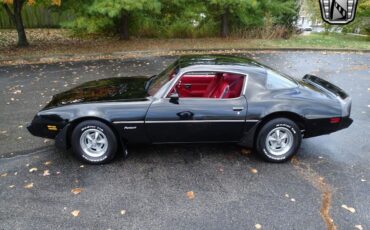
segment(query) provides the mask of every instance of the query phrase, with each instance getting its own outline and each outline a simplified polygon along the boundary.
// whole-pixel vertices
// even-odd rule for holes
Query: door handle
[[[189,89],[193,86],[191,84],[187,83],[186,82],[185,87],[187,89]]]
[[[233,107],[233,111],[242,111],[244,108],[245,107]]]
[[[180,119],[184,120],[188,120],[192,119],[194,114],[192,112],[188,111],[182,111],[184,112],[180,112],[176,114],[180,117]]]

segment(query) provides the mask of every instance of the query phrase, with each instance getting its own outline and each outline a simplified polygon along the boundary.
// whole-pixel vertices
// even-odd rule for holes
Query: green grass
[[[341,49],[364,50],[370,50],[370,37],[363,36],[336,34],[329,34],[329,35],[314,33],[307,35],[298,35],[288,39],[276,39],[270,40],[266,39],[220,38],[169,39],[155,39],[133,38],[128,41],[124,41],[120,40],[116,37],[101,36],[83,37],[75,37],[71,36],[68,30],[54,29],[28,29],[26,30],[31,46],[21,49],[15,48],[17,37],[17,32],[13,29],[11,30],[0,30],[0,59],[20,59],[30,57],[50,57],[64,55],[70,55],[79,59],[77,55],[90,55],[103,54],[108,57],[113,53],[128,51],[150,51],[154,53],[166,54],[170,51],[177,50],[188,50],[183,54],[198,50],[205,49],[204,53],[216,50],[221,53],[234,52],[233,50],[244,49],[274,49],[278,48],[309,49]],[[87,57],[82,58],[87,59]]]
[[[335,34],[328,34],[328,35],[321,33],[311,33],[313,34],[305,35],[294,36],[288,40],[269,40],[271,41],[262,40],[260,45],[263,47],[292,48],[332,48],[355,49],[370,49],[370,37],[353,35]]]

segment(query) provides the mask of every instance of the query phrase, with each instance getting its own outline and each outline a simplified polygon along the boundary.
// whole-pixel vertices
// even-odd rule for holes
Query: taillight
[[[335,124],[336,123],[340,123],[341,119],[340,117],[333,117],[335,118],[330,118],[330,123]]]

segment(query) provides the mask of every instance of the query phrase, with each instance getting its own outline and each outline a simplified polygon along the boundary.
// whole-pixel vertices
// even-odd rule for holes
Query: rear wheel
[[[261,156],[266,160],[270,162],[283,162],[289,160],[292,156],[296,154],[300,146],[302,137],[300,130],[297,124],[293,121],[289,119],[283,118],[278,118],[267,122],[261,129],[258,135],[256,143],[256,149],[260,156]]]
[[[99,164],[106,163],[112,160],[116,154],[117,150],[117,139],[115,135],[111,129],[105,124],[99,121],[93,120],[88,120],[82,122],[75,127],[73,131],[71,140],[73,152],[75,153],[75,155],[84,161],[91,164]]]

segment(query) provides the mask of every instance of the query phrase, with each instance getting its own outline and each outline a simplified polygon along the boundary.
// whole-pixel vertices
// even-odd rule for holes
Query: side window
[[[211,98],[226,99],[235,98],[240,96],[244,84],[244,80],[245,76],[240,74],[220,72],[191,72],[183,74],[175,85],[171,90],[168,96],[172,93],[177,92],[180,98]]]
[[[266,87],[269,89],[279,89],[292,88],[297,87],[297,86],[296,82],[288,77],[282,75],[272,70],[267,69],[267,74]]]

